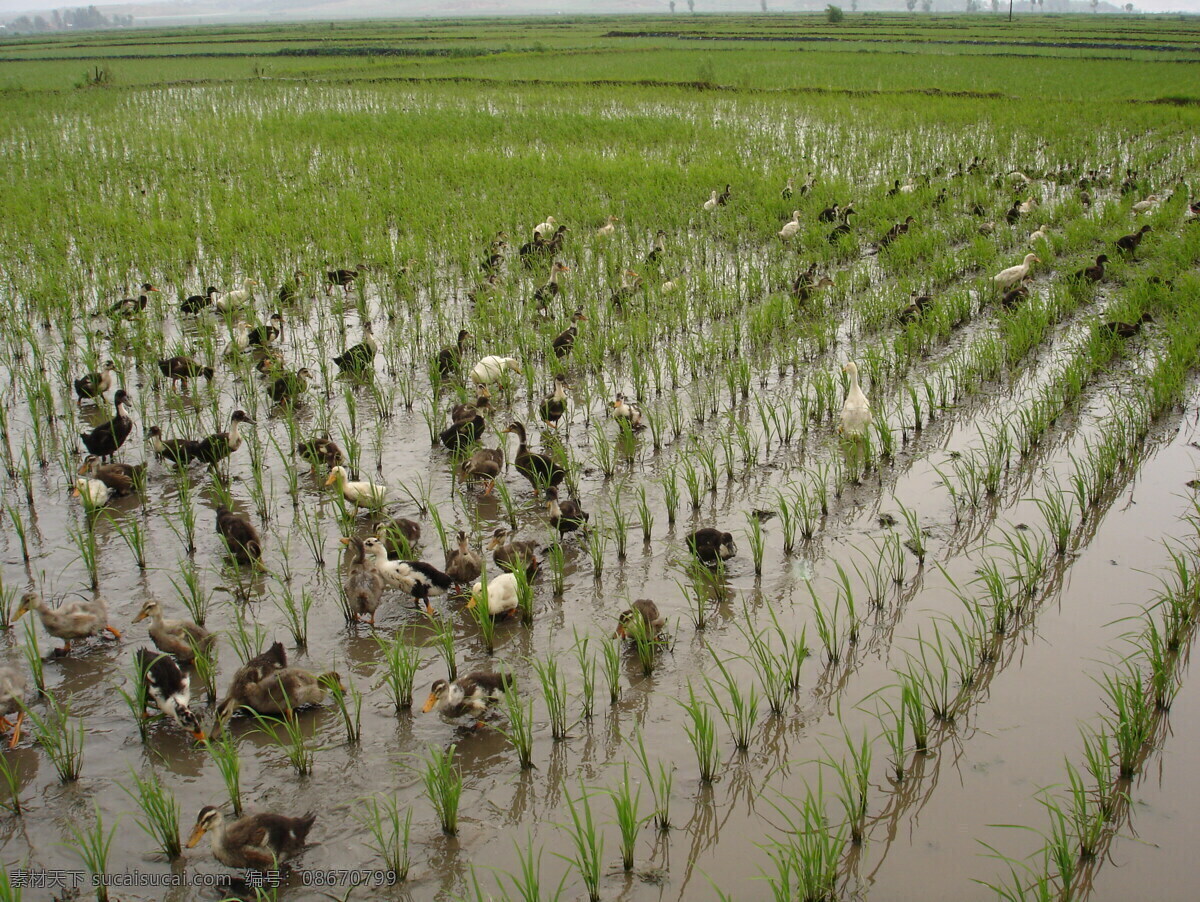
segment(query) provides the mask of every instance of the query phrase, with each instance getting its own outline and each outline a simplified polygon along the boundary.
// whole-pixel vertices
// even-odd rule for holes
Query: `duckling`
[[[1004,269],[993,277],[992,281],[997,290],[1006,291],[1022,282],[1029,273],[1033,263],[1042,261],[1034,254],[1028,253],[1021,264]]]
[[[213,433],[199,441],[197,451],[197,459],[204,461],[211,467],[215,467],[223,460],[228,457],[240,447],[243,442],[239,432],[239,424],[255,425],[254,421],[243,410],[235,410],[231,417],[230,428],[225,432]]]
[[[104,396],[115,385],[115,366],[112,360],[106,360],[100,371],[88,373],[74,381],[74,386],[80,403],[85,400],[102,400]]]
[[[544,399],[539,408],[539,413],[543,420],[549,425],[556,428],[566,410],[566,388],[567,382],[565,376],[560,374],[555,376],[555,383],[553,392]]]
[[[281,715],[290,718],[296,709],[322,704],[333,686],[343,687],[338,672],[329,671],[318,675],[300,668],[286,666],[272,671],[255,681],[246,681],[231,688],[230,693],[218,709],[218,718],[224,721],[239,709],[244,707],[263,715]]]
[[[175,659],[168,654],[152,652],[148,649],[140,648],[135,651],[138,670],[144,675],[147,691],[146,704],[153,703],[161,712],[190,733],[196,739],[202,741],[206,738],[198,718],[189,706],[190,696],[190,677],[183,673]]]
[[[484,479],[487,483],[484,494],[491,495],[495,481],[504,466],[504,453],[502,449],[493,449],[481,447],[473,452],[470,456],[462,461],[459,470],[461,479],[468,481],[475,479]]]
[[[125,413],[124,406],[129,403],[129,398],[125,390],[118,390],[114,398],[115,414],[110,420],[98,426],[89,433],[81,433],[80,438],[90,454],[100,457],[104,463],[122,446],[132,431],[133,426],[131,418]]]
[[[300,853],[317,816],[312,811],[301,817],[291,817],[269,813],[247,815],[228,824],[219,810],[212,806],[205,806],[200,812],[195,826],[187,844],[188,849],[196,846],[207,831],[210,835],[212,852],[217,861],[229,867],[260,870],[275,870],[286,860]]]
[[[444,573],[452,579],[455,586],[461,586],[472,582],[480,576],[483,566],[482,557],[475,551],[469,547],[466,532],[461,530],[457,534],[458,548],[447,550]]]
[[[521,373],[522,369],[519,361],[515,358],[494,355],[482,358],[472,369],[469,374],[469,379],[477,386],[485,387],[490,384],[497,384],[501,382],[506,371]]]
[[[688,534],[685,540],[689,551],[703,563],[711,565],[734,556],[737,550],[732,534],[709,527],[704,527]]]
[[[538,543],[531,540],[506,541],[510,533],[503,527],[497,527],[487,547],[492,550],[494,563],[504,571],[511,572],[524,566],[528,581],[532,581],[540,568],[540,562],[537,557]]]
[[[378,345],[374,337],[372,323],[368,321],[363,324],[363,341],[351,347],[341,354],[335,357],[333,361],[341,371],[356,374],[363,374],[368,372],[372,369],[374,359],[378,350]]]
[[[97,479],[81,477],[75,480],[72,496],[80,498],[86,509],[92,511],[105,506],[109,500],[111,494],[107,484]]]
[[[1013,310],[1029,297],[1029,290],[1026,284],[1023,283],[1008,291],[1001,297],[1000,302],[1001,306],[1007,310]]]
[[[1033,212],[1039,204],[1037,198],[1031,197],[1020,203],[1018,209],[1021,214],[1028,214]]]
[[[16,667],[7,665],[0,667],[0,733],[12,729],[12,735],[8,745],[10,749],[15,748],[19,742],[21,727],[24,717],[24,704],[27,682],[24,672]],[[8,716],[13,713],[17,714],[15,723],[9,723]]]
[[[325,483],[326,487],[336,484],[338,489],[346,500],[353,503],[356,515],[359,508],[379,509],[385,506],[390,490],[388,486],[367,481],[348,481],[346,469],[339,464],[330,469],[330,473]]]
[[[631,270],[623,270],[620,286],[610,292],[610,302],[613,307],[620,310],[626,301],[630,300],[642,288],[643,282],[642,277],[637,273]]]
[[[1028,242],[1031,246],[1035,244],[1039,241],[1049,241],[1049,227],[1043,224],[1029,236]]]
[[[847,206],[841,213],[842,221],[831,231],[827,237],[828,243],[833,244],[837,243],[843,237],[850,234],[852,229],[848,220],[850,215],[857,215],[856,211],[851,207]]]
[[[547,244],[541,231],[535,229],[531,241],[521,245],[518,251],[519,257],[523,265],[529,269],[533,268],[535,258],[544,252]]]
[[[373,536],[363,540],[365,560],[367,564],[379,574],[388,588],[406,590],[411,586],[411,582],[406,575],[407,571],[401,569],[402,560],[390,560],[388,556],[388,548],[382,538],[377,536]]]
[[[578,332],[578,323],[587,320],[582,307],[578,307],[572,317],[572,324],[553,339],[552,348],[556,357],[561,359],[568,355],[573,348]]]
[[[836,220],[840,213],[841,209],[839,203],[835,203],[821,210],[817,217],[819,222],[832,222]]]
[[[298,396],[304,394],[308,389],[312,373],[306,368],[302,367],[294,373],[284,373],[269,384],[268,393],[274,403],[281,404],[289,404],[294,403]]]
[[[161,651],[172,655],[183,664],[193,661],[197,652],[207,656],[215,646],[216,636],[204,628],[188,620],[164,618],[160,604],[154,598],[146,601],[132,623],[138,623],[150,616],[149,636],[156,647]]]
[[[537,288],[533,296],[538,311],[545,312],[552,300],[560,296],[561,292],[561,287],[558,281],[559,276],[569,272],[569,268],[563,263],[556,261],[552,266],[548,281]]]
[[[703,209],[707,212],[713,211],[718,205],[719,192],[716,189],[711,192],[710,198],[704,202]]]
[[[679,275],[673,279],[669,279],[661,284],[660,291],[664,294],[668,294],[687,284],[690,271],[688,266],[684,265],[680,270]]]
[[[352,269],[338,269],[326,272],[326,280],[325,291],[328,296],[333,287],[341,287],[347,296],[358,279],[367,269],[366,265],[360,263]]]
[[[931,305],[933,300],[931,296],[925,294],[921,294],[914,290],[910,294],[911,300],[909,304],[898,312],[897,317],[902,324],[910,323],[922,317],[926,309]]]
[[[128,297],[119,300],[110,305],[106,311],[108,315],[113,316],[119,315],[127,318],[145,309],[148,303],[148,293],[159,293],[159,289],[147,282],[140,286],[141,292],[136,298]]]
[[[452,424],[474,419],[476,415],[484,415],[491,410],[490,394],[485,386],[479,388],[476,399],[472,402],[466,402],[458,404],[451,408],[450,415]]]
[[[1086,267],[1074,273],[1073,278],[1077,281],[1085,281],[1093,283],[1097,283],[1103,280],[1105,273],[1105,263],[1109,260],[1106,254],[1100,254],[1096,259],[1095,264]]]
[[[105,601],[98,597],[90,601],[78,600],[67,602],[54,609],[49,608],[38,594],[30,592],[23,595],[13,618],[14,622],[29,611],[37,611],[45,629],[51,635],[64,641],[64,647],[55,650],[55,654],[61,656],[68,654],[73,641],[86,638],[106,631],[119,640],[121,632],[107,623],[107,611]]]
[[[380,524],[376,527],[376,534],[386,549],[385,558],[390,556],[401,559],[408,559],[413,557],[413,548],[419,543],[421,536],[421,528],[419,523],[408,518],[398,517],[388,522]]]
[[[1115,337],[1125,339],[1131,338],[1139,332],[1143,324],[1149,322],[1153,322],[1153,316],[1148,312],[1144,312],[1139,319],[1131,323],[1119,321],[1109,321],[1102,324],[1103,328]]]
[[[550,234],[556,229],[557,223],[553,215],[547,216],[546,220],[538,224],[533,230],[535,235],[540,234],[544,236]]]
[[[267,347],[259,349],[254,367],[257,373],[261,376],[267,376],[280,370],[284,364],[283,354],[277,349]]]
[[[242,287],[226,293],[215,299],[213,305],[217,312],[224,314],[232,311],[242,306],[253,297],[252,288],[259,284],[254,280],[247,278],[243,280]]]
[[[261,538],[249,518],[235,513],[223,506],[218,506],[216,513],[216,530],[225,542],[229,552],[239,564],[252,565],[261,562],[262,554]]]
[[[308,276],[307,272],[300,270],[296,270],[293,274],[292,281],[283,283],[280,288],[277,295],[279,302],[284,305],[290,305],[299,299],[301,295],[302,285],[302,280]]]
[[[623,639],[630,638],[629,633],[631,629],[638,629],[633,625],[639,621],[647,636],[652,639],[656,637],[666,622],[666,618],[660,612],[655,602],[649,599],[638,599],[633,602],[630,608],[620,614],[614,637]]]
[[[792,214],[792,219],[785,223],[779,231],[778,236],[782,241],[786,241],[796,235],[799,231],[801,227],[801,210],[794,210]]]
[[[534,487],[535,496],[541,485],[553,487],[561,483],[566,475],[566,471],[550,455],[532,452],[528,448],[525,426],[519,422],[514,422],[503,432],[516,434],[520,442],[514,461],[514,466],[520,474],[526,477]]]
[[[480,714],[487,708],[488,703],[499,698],[515,684],[512,675],[485,671],[475,671],[451,682],[441,679],[434,682],[422,712],[427,713],[437,707],[440,714],[452,717],[468,714]]]
[[[823,289],[835,285],[829,277],[823,277],[815,282],[801,274],[791,286],[792,297],[802,306],[817,292]]]
[[[438,439],[446,448],[453,452],[459,452],[469,447],[480,440],[486,427],[486,421],[477,408],[469,405],[463,405],[461,411],[457,405],[455,409],[460,415],[456,418],[452,418],[452,423],[438,435]]]
[[[87,476],[102,482],[107,486],[111,495],[120,497],[134,493],[145,481],[146,467],[145,463],[134,465],[118,463],[101,464],[95,456],[89,455],[85,459],[79,471],[80,475]]]
[[[610,215],[607,220],[607,222],[596,230],[596,236],[603,237],[611,235],[615,232],[615,224],[620,221],[618,216]]]
[[[1136,214],[1147,213],[1153,210],[1160,202],[1161,198],[1155,194],[1151,194],[1144,200],[1133,204],[1131,209]]]
[[[794,179],[789,176],[784,187],[780,193],[781,199],[785,200],[789,200],[792,198],[794,191]]]
[[[859,384],[858,370],[856,364],[851,361],[844,366],[844,371],[850,375],[850,387],[841,414],[839,430],[844,434],[852,436],[858,436],[863,434],[872,419],[872,414],[869,403]]]
[[[906,234],[915,220],[913,216],[908,216],[904,221],[895,225],[879,240],[878,244],[881,250],[888,246],[900,237]]]
[[[519,608],[519,582],[512,572],[505,572],[488,580],[486,588],[486,602],[489,615],[494,618],[509,615]],[[483,582],[475,582],[467,607],[472,610],[485,595]]]
[[[427,611],[432,609],[429,603],[429,597],[443,595],[454,586],[455,582],[451,576],[425,561],[409,560],[398,562],[396,570],[401,589],[409,593],[417,602],[419,606],[423,605]]]
[[[629,402],[624,394],[618,393],[612,404],[612,417],[635,431],[645,429],[640,409],[635,405]]]
[[[586,525],[590,515],[584,511],[577,500],[569,498],[560,502],[557,489],[551,485],[545,491],[550,526],[558,532],[560,536],[581,529],[586,531]]]
[[[185,356],[177,356],[158,361],[158,366],[163,376],[170,379],[173,389],[178,384],[183,391],[187,391],[189,380],[202,377],[210,384],[214,376],[214,369],[200,364],[192,358]]]
[[[461,367],[463,351],[469,339],[473,337],[468,330],[462,329],[458,334],[457,340],[454,346],[443,348],[439,353],[435,361],[436,369],[443,379],[447,379],[458,373]]]
[[[315,470],[319,464],[327,469],[345,464],[345,456],[339,445],[326,434],[323,434],[297,444],[295,453],[310,463]]]
[[[366,617],[371,626],[375,625],[375,613],[381,603],[384,586],[383,577],[368,560],[366,549],[363,540],[356,536],[341,538],[342,543],[351,546],[353,553],[343,586],[347,605],[357,620]]]
[[[276,641],[267,650],[247,660],[234,674],[226,695],[217,706],[217,718],[213,728],[213,736],[219,735],[223,725],[241,706],[240,698],[246,693],[248,686],[262,682],[271,674],[287,668],[288,664],[286,652],[282,644]]]
[[[160,427],[154,426],[147,431],[147,438],[155,455],[161,459],[165,459],[179,466],[185,467],[194,461],[200,460],[203,449],[200,441],[185,439],[162,439]]]
[[[1123,236],[1117,239],[1115,243],[1117,248],[1126,253],[1136,256],[1136,250],[1146,232],[1152,231],[1152,227],[1147,224],[1141,227],[1138,231]]]
[[[661,259],[665,253],[665,248],[666,232],[661,229],[657,231],[653,246],[648,253],[645,259],[645,264],[650,265],[657,264]]]
[[[277,312],[270,315],[268,324],[255,326],[247,333],[246,338],[248,345],[258,348],[264,347],[282,336],[283,330],[283,315]]]
[[[722,206],[726,206],[731,196],[731,185],[727,183],[718,198],[718,205]]]
[[[196,314],[206,307],[212,305],[219,293],[215,287],[207,286],[203,295],[193,295],[189,296],[181,302],[180,307],[181,312],[185,314]]]

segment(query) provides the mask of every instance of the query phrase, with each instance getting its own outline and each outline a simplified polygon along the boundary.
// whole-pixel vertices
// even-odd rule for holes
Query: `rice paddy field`
[[[1188,666],[1200,608],[1199,224],[1200,25],[1188,18],[847,16],[679,17],[318,24],[84,34],[0,42],[0,304],[0,665],[25,679],[21,739],[0,751],[0,899],[624,899],[1191,899],[1198,879],[1200,701]],[[399,516],[421,527],[408,558],[442,567],[460,529],[500,586],[488,542],[498,528],[535,543],[540,566],[512,616],[494,618],[451,589],[422,605],[389,587],[371,625],[346,613],[346,537],[368,538]],[[148,600],[217,634],[214,648],[185,667],[203,741],[166,717],[144,719],[135,649],[152,647],[140,613]],[[181,849],[204,806],[316,818],[305,848],[267,879],[216,862],[207,838]],[[238,669],[278,641],[293,667],[340,676],[293,718],[238,713],[219,731],[213,718]],[[147,467],[131,493],[71,497],[86,453],[79,436],[113,420],[118,388],[132,422],[114,460]],[[111,634],[77,640],[63,657],[35,612],[17,617],[28,591],[54,605],[106,603]],[[505,696],[476,717],[421,710],[434,681],[477,671],[511,676]],[[515,424],[564,472],[557,492],[588,512],[587,528],[558,534],[544,494],[521,472]],[[341,446],[350,478],[387,486],[383,509],[356,506],[295,448],[322,434]],[[147,433],[194,440],[226,429],[242,410],[241,445],[213,467],[162,460]],[[485,357],[510,358],[475,431],[453,449],[451,407],[477,398],[470,371]],[[239,565],[214,527],[219,506],[244,516],[261,536],[261,562]],[[728,532],[737,553],[713,565],[696,560],[686,538],[700,527]],[[506,451],[494,489],[459,468],[480,446]],[[665,624],[616,637],[620,613],[650,598]],[[114,380],[102,398],[79,399],[74,381],[112,361]],[[180,354],[214,371],[179,387],[158,364]],[[377,349],[356,372],[335,365],[370,324]],[[556,375],[565,377],[566,408],[543,418]],[[544,223],[559,243],[521,252]],[[854,384],[866,394],[870,422],[855,419]],[[436,362],[468,330],[458,364]]]

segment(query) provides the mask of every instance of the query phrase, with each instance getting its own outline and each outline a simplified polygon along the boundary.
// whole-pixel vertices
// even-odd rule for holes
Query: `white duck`
[[[1023,281],[1030,271],[1032,263],[1042,261],[1034,254],[1030,253],[1025,256],[1022,264],[1006,268],[993,277],[993,282],[998,290],[1005,291],[1010,289]]]
[[[860,387],[857,365],[853,362],[848,362],[843,368],[850,376],[851,383],[841,414],[840,431],[844,434],[857,436],[862,434],[873,418],[868,400]]]
[[[520,363],[516,358],[492,355],[481,359],[470,372],[469,377],[474,384],[481,386],[500,382],[506,370],[510,370],[517,373],[523,372]]]
[[[24,707],[27,682],[23,671],[14,666],[0,666],[0,733],[12,729],[12,735],[8,748],[15,748],[19,741],[21,726],[24,716]],[[7,715],[15,713],[17,715],[15,723],[8,722]]]
[[[108,502],[110,495],[110,490],[105,483],[97,479],[81,477],[75,480],[75,486],[72,496],[81,498],[86,508],[91,509],[103,507]]]
[[[255,280],[247,278],[243,282],[241,288],[232,290],[217,298],[213,307],[220,313],[225,313],[240,307],[253,297],[252,288],[258,284]]]
[[[386,502],[390,489],[387,485],[376,484],[366,481],[349,481],[346,469],[341,466],[334,466],[331,470],[325,486],[336,484],[345,499],[354,504],[356,512],[361,507],[376,509],[383,507]]]
[[[802,212],[798,210],[793,210],[792,219],[783,226],[778,233],[781,240],[786,240],[797,234],[801,227],[800,218]]]
[[[710,199],[703,203],[703,209],[706,211],[713,211],[718,205],[718,199],[719,191],[713,190],[711,194]]]
[[[612,415],[614,419],[627,422],[632,429],[637,430],[643,428],[642,413],[636,405],[629,403],[624,394],[617,394],[615,399],[612,403]]]
[[[916,188],[915,184],[911,178],[905,184],[900,186],[898,190],[902,193],[910,194],[914,192]]]
[[[408,591],[412,588],[413,580],[407,574],[409,569],[404,561],[394,560],[389,560],[385,543],[377,537],[373,536],[363,540],[365,556],[365,562],[379,574],[389,588]]]
[[[618,217],[614,215],[610,215],[607,222],[596,230],[596,235],[602,237],[612,235],[615,231],[615,223],[619,221]]]
[[[1028,214],[1034,211],[1038,205],[1037,199],[1033,197],[1030,197],[1019,205],[1018,209],[1021,214]]]
[[[486,600],[489,614],[494,618],[498,616],[506,615],[517,609],[519,605],[519,588],[517,578],[513,573],[507,572],[488,580],[486,592]],[[467,607],[474,608],[484,593],[483,582],[476,582],[473,587],[471,597]]]
[[[1135,213],[1145,213],[1154,209],[1159,203],[1161,199],[1157,194],[1151,194],[1144,200],[1134,204],[1131,209]]]
[[[534,231],[539,233],[543,236],[549,236],[556,228],[556,219],[552,216],[547,216],[546,220],[536,226]]]
[[[667,281],[662,284],[661,289],[661,293],[670,293],[683,286],[686,285],[690,271],[688,267],[684,266],[677,277]]]
[[[1043,224],[1029,236],[1029,244],[1032,245],[1039,241],[1048,241],[1049,236],[1048,227],[1047,225]]]

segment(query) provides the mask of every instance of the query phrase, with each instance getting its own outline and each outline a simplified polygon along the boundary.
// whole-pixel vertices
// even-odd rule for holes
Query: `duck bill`
[[[339,539],[340,543],[344,545],[348,545],[351,543],[351,539],[348,537],[343,537]]]
[[[91,466],[91,461],[85,461],[83,465],[79,469],[77,472],[78,475],[82,475],[86,474],[89,470]]]
[[[422,709],[422,713],[428,713],[433,709],[437,702],[438,698],[437,694],[431,692],[426,701]]]
[[[467,610],[472,610],[476,607],[477,603],[477,598],[473,595],[468,602],[466,606]]]
[[[197,824],[194,829],[189,839],[186,844],[186,848],[193,848],[198,844],[206,832],[206,827],[201,824]]]
[[[327,479],[324,484],[327,487],[331,485],[336,481],[337,475],[336,473],[331,473]]]
[[[148,611],[144,609],[133,619],[132,623],[137,623],[145,619],[148,615]]]
[[[196,730],[191,732],[192,737],[196,740],[202,742],[206,741],[207,739],[206,735],[202,729]]]
[[[81,495],[79,488],[75,488],[72,492],[72,497],[80,497]]]

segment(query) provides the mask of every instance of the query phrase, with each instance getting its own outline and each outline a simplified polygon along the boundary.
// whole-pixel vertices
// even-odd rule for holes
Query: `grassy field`
[[[186,829],[201,806],[244,795],[248,809],[318,813],[314,845],[280,888],[232,897],[306,899],[312,873],[387,867],[397,884],[337,898],[541,898],[730,899],[1187,897],[1200,791],[1186,753],[1200,708],[1184,681],[1200,600],[1199,507],[1193,492],[1200,329],[1200,227],[1188,210],[1199,194],[1200,26],[1191,19],[973,16],[673,17],[346,23],[125,32],[0,41],[0,163],[4,171],[0,295],[11,312],[1,333],[0,658],[44,682],[33,739],[0,752],[0,857],[7,866],[225,874],[201,846],[177,863],[149,827],[157,798],[177,802]],[[438,566],[459,527],[477,548],[502,524],[545,549],[529,618],[505,623],[441,598],[430,617],[391,592],[374,630],[345,622],[338,538],[376,529],[290,451],[319,432],[342,442],[356,476],[392,486],[390,510],[421,522],[420,556]],[[346,704],[303,713],[296,724],[236,721],[223,743],[192,744],[168,723],[141,724],[115,690],[136,688],[129,651],[145,637],[132,618],[149,597],[220,632],[218,658],[193,673],[193,707],[205,715],[240,663],[280,638],[299,665],[343,674]],[[81,462],[77,434],[109,418],[110,405],[77,404],[71,381],[110,359],[133,400],[134,433],[117,457],[150,465],[145,490],[91,512],[68,496]],[[438,437],[471,383],[432,364],[464,327],[474,335],[463,368],[490,354],[517,358],[481,442],[507,447],[508,465],[493,495],[463,483]],[[102,594],[123,637],[42,662],[53,639],[11,616],[26,586],[55,599]],[[451,727],[400,698],[451,672],[500,667],[518,680],[489,728]],[[567,469],[564,489],[591,513],[588,533],[558,537],[514,461],[513,420]],[[226,427],[235,408],[256,422],[220,475],[154,461],[144,430],[192,438]],[[282,367],[314,374],[297,405],[274,404],[238,334],[280,312]],[[247,513],[264,536],[264,567],[237,567],[210,528],[218,504]],[[650,597],[668,617],[667,639],[617,643],[611,633],[631,600]],[[691,561],[684,534],[701,525],[731,531],[739,553],[713,572]],[[872,424],[856,439],[838,430],[853,360],[872,407]],[[242,311],[182,313],[184,297],[258,282]],[[370,321],[380,347],[369,374],[350,379],[333,364]],[[217,372],[181,393],[158,375],[158,360],[187,353]],[[551,215],[571,230],[557,255],[521,259],[535,225]],[[1003,303],[992,276],[1036,253],[1026,296]],[[535,436],[541,403],[557,373],[569,380],[567,414]],[[640,404],[644,430],[612,421],[618,392]],[[541,310],[533,295],[563,262],[562,293]],[[362,264],[352,290],[327,289],[326,271]],[[585,315],[568,355],[552,349],[577,309]],[[481,266],[499,232],[508,236],[492,283]],[[119,307],[145,281],[156,286],[143,310]],[[1075,275],[1102,253],[1110,259],[1098,283]],[[843,237],[822,211],[853,205]],[[1114,242],[1149,225],[1134,251]],[[301,270],[294,299],[277,293]],[[183,887],[170,900],[213,898]]]

